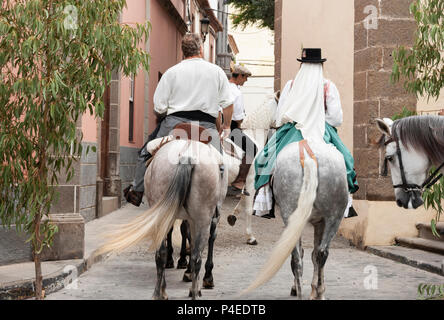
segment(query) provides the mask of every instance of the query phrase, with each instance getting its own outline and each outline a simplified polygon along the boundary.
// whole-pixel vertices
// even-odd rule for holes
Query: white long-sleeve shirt
[[[239,88],[235,83],[229,82],[230,88],[232,94],[234,99],[233,106],[233,111],[232,120],[239,121],[239,120],[243,120],[245,117],[245,113],[243,97],[241,92]]]
[[[326,97],[326,105],[327,107],[325,115],[325,119],[327,123],[334,127],[338,127],[342,125],[343,119],[343,113],[341,104],[339,91],[334,83],[328,79],[324,79],[324,87],[327,86]],[[277,110],[284,105],[286,99],[291,88],[293,80],[289,80],[286,84],[283,89],[280,97],[278,105]]]
[[[186,59],[167,70],[162,77],[155,91],[154,98],[154,110],[160,114],[170,114],[181,111],[201,111],[210,115],[216,118],[218,117],[219,107],[225,108],[233,104],[234,99],[231,93],[228,79],[223,70],[218,66],[199,58]]]

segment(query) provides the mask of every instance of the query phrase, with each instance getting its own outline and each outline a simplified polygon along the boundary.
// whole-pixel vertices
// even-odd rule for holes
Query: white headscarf
[[[324,82],[322,64],[318,63],[302,63],[301,67],[295,78],[291,89],[286,98],[285,103],[278,111],[276,119],[277,126],[281,126],[286,123],[294,121],[297,122],[296,128],[300,129],[304,138],[311,138],[322,142],[325,130],[324,90]]]

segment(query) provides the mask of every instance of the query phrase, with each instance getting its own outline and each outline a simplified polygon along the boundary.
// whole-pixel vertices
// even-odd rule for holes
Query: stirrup
[[[237,195],[242,194],[246,196],[250,196],[250,193],[245,190],[245,186],[243,189],[240,189],[234,186],[230,185],[228,188],[232,194],[236,196]]]

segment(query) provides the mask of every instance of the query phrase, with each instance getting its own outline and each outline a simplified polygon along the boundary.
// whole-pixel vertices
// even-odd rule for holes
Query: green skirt
[[[265,147],[258,155],[254,163],[256,171],[255,182],[255,189],[257,190],[269,182],[278,153],[287,145],[293,142],[297,142],[303,140],[303,137],[301,131],[295,128],[295,123],[287,123],[279,128],[276,132],[270,139]],[[354,194],[359,188],[356,178],[356,173],[354,169],[354,160],[350,152],[340,139],[337,133],[337,129],[325,122],[325,128],[324,141],[328,144],[332,144],[343,154],[346,167],[349,192]]]

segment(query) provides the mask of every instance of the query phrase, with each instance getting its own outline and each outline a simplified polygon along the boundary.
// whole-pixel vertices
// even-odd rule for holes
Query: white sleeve
[[[283,89],[281,93],[276,111],[276,114],[278,114],[285,102],[292,85],[293,80],[291,80],[287,82]]]
[[[162,77],[158,84],[154,94],[153,100],[154,104],[154,111],[158,113],[159,114],[163,114],[167,113],[168,107],[169,106],[168,101],[170,93],[170,88],[168,80],[169,74],[167,71]]]
[[[234,98],[231,93],[229,82],[227,77],[224,71],[223,71],[220,67],[218,71],[219,75],[219,106],[224,109],[230,106],[234,102]]]
[[[245,118],[245,113],[244,109],[243,98],[242,94],[239,94],[235,99],[233,105],[234,103],[234,107],[232,119],[237,121],[242,120]]]
[[[275,97],[272,97],[268,102],[268,106],[272,111],[272,115],[271,124],[274,128],[276,125],[277,109],[278,105],[275,99]]]
[[[327,108],[326,112],[325,119],[327,123],[334,127],[340,127],[343,121],[343,113],[340,98],[339,92],[337,88],[334,83],[330,81],[329,88],[327,92],[326,102]]]

